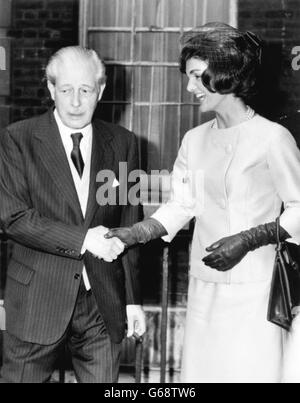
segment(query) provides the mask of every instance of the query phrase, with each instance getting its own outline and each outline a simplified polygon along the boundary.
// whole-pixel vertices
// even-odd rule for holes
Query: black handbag
[[[300,246],[284,241],[280,241],[280,223],[279,216],[276,220],[277,234],[277,241],[275,261],[269,300],[268,315],[267,320],[289,331],[293,320],[293,319],[300,307]]]

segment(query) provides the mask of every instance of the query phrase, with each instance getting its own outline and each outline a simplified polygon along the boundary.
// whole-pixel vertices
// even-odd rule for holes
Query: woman
[[[225,24],[211,23],[200,28],[198,32],[184,36],[180,62],[182,72],[186,74],[189,80],[187,89],[198,98],[201,112],[215,111],[216,118],[188,132],[184,138],[174,168],[171,200],[159,209],[151,218],[130,228],[112,230],[107,237],[118,236],[128,247],[139,242],[144,243],[161,235],[170,242],[177,233],[192,217],[196,217],[191,258],[191,267],[182,372],[182,382],[232,382],[275,383],[281,380],[284,334],[281,329],[267,321],[267,308],[275,254],[275,219],[280,213],[283,201],[285,208],[280,220],[281,226],[280,236],[282,240],[293,237],[300,242],[300,154],[290,133],[281,126],[258,115],[247,105],[247,101],[254,93],[257,73],[260,62],[260,41],[254,34],[241,32]],[[198,186],[201,173],[203,186]]]

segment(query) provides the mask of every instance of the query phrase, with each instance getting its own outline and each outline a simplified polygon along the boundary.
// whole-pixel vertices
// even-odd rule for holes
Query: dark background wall
[[[300,0],[239,0],[239,17],[238,15],[239,27],[242,30],[250,30],[260,35],[265,41],[265,45],[263,61],[263,76],[260,96],[256,103],[260,111],[267,116],[275,119],[279,116],[293,114],[300,109],[300,70],[296,71],[292,69],[292,61],[295,55],[292,55],[292,49],[300,45]]]
[[[47,100],[48,94],[44,80],[44,70],[49,57],[57,50],[62,47],[71,45],[78,44],[78,0],[13,0],[13,6],[12,27],[10,34],[14,39],[13,43],[12,60],[12,74],[11,121],[15,121],[33,116],[44,112],[47,108]]]
[[[14,38],[12,57],[12,95],[10,101],[12,107],[11,114],[11,121],[23,119],[44,112],[48,104],[45,100],[48,94],[43,81],[45,64],[52,53],[61,47],[78,43],[78,26],[79,0],[13,0],[12,29],[9,34]],[[300,109],[300,71],[292,70],[292,49],[296,46],[300,46],[300,0],[239,0],[239,27],[243,30],[250,30],[262,36],[266,43],[263,60],[264,64],[264,72],[262,82],[262,90],[260,96],[255,102],[256,108],[265,115],[275,119],[279,116],[292,113]]]

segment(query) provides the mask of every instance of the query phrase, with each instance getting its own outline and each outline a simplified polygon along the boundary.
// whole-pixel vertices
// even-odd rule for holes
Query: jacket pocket
[[[9,266],[7,276],[18,282],[22,284],[27,285],[29,284],[35,272],[35,271],[30,268],[22,263],[19,262],[13,259],[12,259]]]

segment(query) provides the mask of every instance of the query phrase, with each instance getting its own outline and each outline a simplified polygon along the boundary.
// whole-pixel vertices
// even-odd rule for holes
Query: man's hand
[[[118,238],[106,239],[105,240],[104,235],[108,233],[108,229],[102,226],[100,226],[88,230],[83,246],[83,250],[85,251],[87,250],[94,255],[94,256],[107,262],[111,262],[117,259],[120,254],[124,252],[124,245]]]
[[[128,328],[127,335],[128,338],[133,336],[135,334],[139,336],[141,336],[145,333],[146,329],[146,325],[145,314],[141,305],[127,305],[126,309],[127,313],[127,324]]]
[[[206,249],[207,252],[213,252],[203,259],[203,261],[207,267],[208,266],[219,271],[225,272],[231,269],[242,260],[244,256],[248,253],[249,249],[247,244],[239,233],[235,235],[223,238]]]

